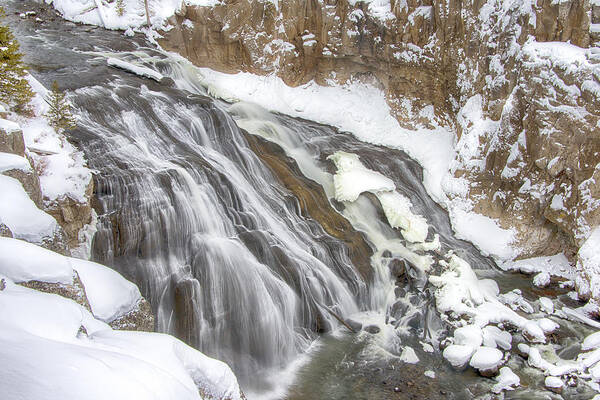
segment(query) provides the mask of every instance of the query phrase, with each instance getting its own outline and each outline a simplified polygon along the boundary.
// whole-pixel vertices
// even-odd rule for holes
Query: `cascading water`
[[[377,201],[363,195],[355,202],[342,204],[333,200],[333,164],[325,158],[339,150],[359,154],[366,166],[394,180],[398,191],[411,199],[415,212],[426,216],[432,228],[430,238],[439,233],[443,252],[451,248],[474,266],[487,269],[491,264],[471,246],[454,238],[446,214],[427,195],[421,183],[420,167],[401,152],[362,143],[329,127],[266,112],[252,104],[229,104],[206,97],[207,89],[196,69],[184,60],[145,47],[142,40],[123,41],[119,34],[72,25],[66,32],[63,23],[40,30],[20,32],[25,48],[39,46],[43,51],[28,51],[31,65],[54,65],[38,74],[45,83],[58,79],[74,92],[71,99],[80,114],[79,128],[72,139],[83,143],[90,166],[98,172],[95,178],[96,208],[100,217],[93,245],[93,258],[114,267],[136,282],[154,306],[159,331],[172,333],[208,354],[229,363],[247,389],[264,392],[270,389],[269,375],[291,364],[321,333],[341,327],[340,320],[352,317],[391,327],[376,357],[401,354],[403,343],[417,344],[423,337],[435,341],[441,329],[422,272],[435,256],[411,246],[385,221]],[[108,55],[148,66],[171,78],[158,83],[106,66]],[[323,345],[336,354],[361,347],[352,338]],[[407,270],[400,288],[396,284],[397,276],[391,273],[400,264]],[[369,394],[367,398],[388,398],[386,393]],[[337,388],[333,399],[348,396]],[[400,339],[396,332],[411,333]],[[322,393],[300,397],[319,398]]]

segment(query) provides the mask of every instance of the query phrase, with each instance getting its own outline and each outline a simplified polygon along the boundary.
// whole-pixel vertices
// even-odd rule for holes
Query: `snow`
[[[0,129],[6,132],[7,133],[11,133],[20,130],[20,126],[16,123],[15,122],[0,118]]]
[[[15,117],[22,129],[26,147],[30,149],[36,149],[51,153],[50,155],[40,155],[32,151],[28,151],[33,163],[40,168],[39,176],[41,189],[45,199],[52,201],[62,197],[67,196],[80,203],[86,202],[86,190],[91,179],[91,172],[85,165],[83,153],[70,144],[63,135],[58,134],[49,126],[44,114],[48,111],[48,106],[44,99],[48,91],[42,84],[30,75],[26,77],[35,93],[35,95],[31,103],[35,115],[33,118]]]
[[[327,158],[336,164],[337,171],[333,178],[336,200],[354,202],[362,192],[369,192],[374,193],[380,202],[390,226],[394,228],[400,228],[404,238],[410,242],[424,243],[427,237],[429,227],[424,217],[411,213],[412,204],[408,198],[395,191],[395,185],[392,180],[375,171],[368,169],[361,163],[359,155],[338,151]],[[432,246],[437,247],[437,243],[431,243]]]
[[[140,76],[152,79],[159,82],[163,79],[163,75],[158,72],[151,69],[150,68],[137,65],[110,56],[107,60],[107,64],[114,67],[119,68]]]
[[[585,351],[600,348],[600,332],[596,332],[592,334],[591,334],[584,339],[581,349]]]
[[[472,357],[469,364],[474,368],[482,371],[493,370],[497,369],[501,362],[502,361],[503,353],[497,349],[489,347],[481,346],[477,350]]]
[[[328,157],[328,159],[333,161],[337,168],[337,172],[334,177],[335,196],[336,200],[354,202],[360,194],[367,191],[376,194],[382,191],[390,191],[395,190],[395,185],[393,181],[377,172],[370,170],[363,166],[359,160],[359,156],[349,153],[339,151]]]
[[[583,296],[590,296],[597,299],[600,298],[600,250],[600,227],[596,227],[582,245],[579,250],[577,256],[577,274],[576,283],[579,294]]]
[[[500,268],[506,271],[516,271],[527,274],[542,273],[547,273],[551,276],[555,276],[570,279],[574,279],[573,269],[570,263],[564,253],[559,253],[553,256],[538,257],[506,262],[499,264]]]
[[[546,387],[550,388],[554,388],[554,389],[563,387],[563,383],[561,379],[553,376],[549,376],[547,377],[546,377],[544,382]]]
[[[25,172],[32,172],[31,165],[27,159],[18,155],[10,153],[6,153],[0,152],[0,173],[11,170],[19,170]]]
[[[533,284],[538,287],[545,287],[549,285],[551,281],[551,277],[549,273],[547,272],[541,272],[534,276],[533,280]]]
[[[105,322],[110,322],[128,313],[135,308],[142,297],[136,285],[123,278],[120,274],[115,271],[100,264],[88,261],[75,259],[70,259],[71,264],[78,274],[85,289],[87,297],[91,307],[92,312],[95,317]]]
[[[16,239],[0,237],[0,275],[9,279],[15,282],[24,282],[34,280],[45,282],[71,284],[73,279],[73,271],[67,258],[59,254],[27,242]]]
[[[239,386],[235,377],[226,364],[208,357],[169,335],[145,332],[114,331],[105,323],[97,319],[87,310],[73,301],[54,294],[45,293],[17,285],[13,280],[24,281],[31,279],[71,283],[73,271],[69,265],[76,264],[88,283],[91,278],[98,289],[106,288],[109,292],[105,296],[113,295],[115,277],[103,271],[83,272],[87,268],[106,268],[93,263],[68,258],[31,244],[14,239],[0,238],[0,272],[6,285],[0,292],[0,358],[4,364],[0,371],[0,390],[3,399],[11,400],[35,398],[54,400],[73,398],[90,400],[111,399],[145,399],[170,398],[199,400],[205,396],[215,398],[241,399]]]
[[[0,220],[9,227],[12,232],[14,237],[36,243],[41,243],[45,239],[53,237],[58,228],[56,220],[51,216],[38,208],[28,195],[19,181],[8,176],[0,175]]]
[[[462,209],[454,209],[451,213],[451,223],[457,237],[471,242],[485,255],[491,256],[497,259],[506,260],[510,260],[517,256],[518,252],[512,245],[515,239],[516,232],[512,229],[505,229],[501,228],[496,220],[474,212],[467,212]]]
[[[424,373],[424,375],[432,379],[436,378],[434,377],[436,376],[434,371],[430,370],[426,370]]]
[[[458,345],[450,345],[444,349],[443,353],[443,357],[455,368],[460,369],[467,365],[473,354],[475,350],[472,346]]]
[[[472,325],[467,326],[458,328],[454,331],[454,335],[455,343],[461,345],[465,345],[470,346],[474,348],[481,346],[483,339],[482,332],[480,328]]]
[[[240,390],[234,375],[224,363],[207,357],[176,339],[167,335],[143,332],[114,331],[107,325],[94,319],[88,311],[74,302],[56,295],[44,293],[18,286],[9,281],[0,295],[0,357],[3,361],[3,367],[0,371],[0,389],[4,399],[10,400],[35,398],[53,400],[72,398],[91,400],[102,399],[155,399],[159,398],[202,399],[199,391],[212,398],[240,399]],[[81,325],[85,327],[87,334],[80,332]]]
[[[554,311],[554,306],[552,302],[549,298],[545,297],[540,297],[539,299],[541,312],[542,311],[548,314],[552,314]]]
[[[499,371],[499,375],[494,378],[498,382],[493,386],[492,391],[495,393],[499,393],[504,390],[514,390],[514,386],[515,387],[520,385],[520,378],[508,367],[502,367]]]

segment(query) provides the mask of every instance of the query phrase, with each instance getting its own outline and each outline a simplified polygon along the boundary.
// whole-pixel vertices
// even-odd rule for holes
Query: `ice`
[[[539,257],[506,262],[499,265],[503,270],[510,271],[518,271],[526,274],[543,273],[547,273],[551,276],[563,277],[569,279],[574,279],[573,269],[566,256],[562,253],[559,253],[553,256]]]
[[[395,185],[392,180],[375,171],[370,170],[362,164],[358,155],[341,151],[336,152],[327,158],[336,164],[337,170],[334,179],[335,198],[339,201],[355,201],[362,192],[369,192],[374,193],[380,202],[390,226],[394,228],[400,228],[403,236],[407,241],[421,243],[426,247],[439,248],[439,239],[428,244],[424,243],[427,237],[429,227],[426,220],[421,215],[416,215],[411,212],[412,204],[408,198],[395,191]]]
[[[388,191],[395,190],[395,185],[393,181],[377,172],[367,169],[360,161],[358,155],[339,151],[328,157],[329,160],[333,161],[337,168],[337,171],[334,177],[335,196],[337,201],[347,201],[352,202],[356,200],[361,193],[367,192],[377,193],[381,191]]]
[[[150,68],[137,65],[115,58],[111,57],[107,59],[107,64],[114,67],[119,68],[140,76],[149,78],[159,82],[163,79],[163,75],[158,72],[151,69]]]
[[[395,228],[400,228],[403,236],[407,241],[415,243],[424,243],[427,237],[429,228],[426,219],[411,212],[412,204],[408,198],[395,191],[389,192],[378,192],[377,196],[381,204],[387,219],[390,225]],[[437,243],[433,242],[431,247],[439,247]]]
[[[110,322],[126,314],[135,308],[142,297],[136,285],[123,278],[120,274],[113,270],[100,264],[88,261],[75,259],[70,259],[71,264],[78,274],[85,289],[87,297],[91,307],[92,312],[95,317],[105,322]]]
[[[23,282],[34,280],[45,282],[70,284],[73,280],[73,270],[67,258],[59,254],[27,242],[16,239],[0,237],[0,275],[8,278],[15,282]]]
[[[476,352],[473,355],[469,363],[473,368],[484,371],[493,370],[497,369],[502,361],[503,353],[495,348],[482,346],[478,348]]]
[[[499,393],[504,390],[514,390],[514,386],[515,387],[520,385],[520,378],[508,367],[502,367],[499,371],[499,375],[494,378],[498,382],[493,386],[492,391],[495,393]]]
[[[419,363],[419,359],[415,352],[413,348],[409,346],[405,346],[400,356],[400,360],[406,363],[413,364]]]
[[[14,237],[36,243],[41,243],[46,238],[52,238],[57,230],[58,225],[55,219],[51,216],[38,208],[28,195],[19,181],[8,176],[0,175],[0,220],[9,227],[12,232]]]

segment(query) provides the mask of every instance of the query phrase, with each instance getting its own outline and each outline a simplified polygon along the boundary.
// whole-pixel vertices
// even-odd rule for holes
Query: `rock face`
[[[92,222],[92,209],[90,201],[83,203],[75,200],[67,196],[65,196],[46,204],[45,211],[54,217],[65,232],[66,241],[69,248],[75,248],[80,244],[79,233],[83,227]],[[91,198],[93,191],[93,180],[90,180],[85,193],[87,199]]]
[[[600,6],[587,0],[511,0],[500,2],[489,0],[392,0],[389,7],[367,2],[320,0],[261,1],[228,0],[211,7],[185,6],[168,21],[173,28],[164,34],[161,46],[180,53],[196,64],[229,73],[246,71],[261,75],[276,73],[287,85],[296,86],[312,80],[323,85],[359,80],[378,86],[384,91],[391,109],[401,125],[407,128],[430,123],[432,118],[456,134],[456,153],[444,186],[450,202],[467,202],[474,211],[497,219],[504,228],[516,228],[521,257],[553,254],[562,250],[574,261],[577,250],[600,222],[600,129],[600,32]],[[435,116],[424,119],[418,112],[432,106]]]

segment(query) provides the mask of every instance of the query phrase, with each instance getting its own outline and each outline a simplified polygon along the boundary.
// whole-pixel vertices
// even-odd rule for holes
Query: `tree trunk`
[[[144,0],[145,10],[146,14],[147,26],[150,27],[151,27],[150,17],[149,15],[149,11],[148,0]]]

